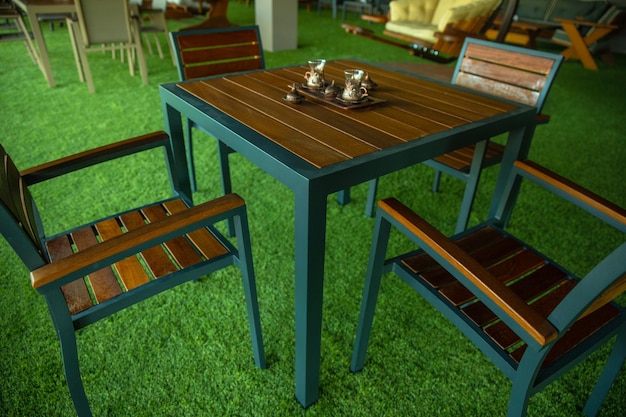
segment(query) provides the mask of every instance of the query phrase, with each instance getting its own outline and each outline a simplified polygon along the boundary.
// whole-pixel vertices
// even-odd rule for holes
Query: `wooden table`
[[[38,51],[35,51],[35,57],[37,64],[40,68],[50,87],[54,87],[56,85],[50,64],[46,44],[38,20],[37,15],[44,14],[58,14],[75,13],[76,9],[73,0],[13,0],[14,5],[25,12],[28,18],[37,46]]]
[[[359,61],[342,60],[326,63],[326,79],[343,86],[343,70],[355,67],[366,70],[379,87],[371,92],[372,97],[386,101],[358,109],[346,109],[308,99],[298,105],[282,100],[290,84],[302,82],[306,66],[290,67],[160,86],[166,129],[173,139],[176,156],[185,159],[181,114],[201,125],[222,141],[291,189],[295,196],[295,374],[296,398],[305,408],[317,400],[319,383],[327,198],[331,194],[455,149],[506,132],[510,132],[500,178],[505,178],[517,156],[525,156],[529,141],[523,133],[534,117],[534,108],[490,98],[446,83],[419,78]],[[506,184],[499,178],[497,188],[501,191]]]

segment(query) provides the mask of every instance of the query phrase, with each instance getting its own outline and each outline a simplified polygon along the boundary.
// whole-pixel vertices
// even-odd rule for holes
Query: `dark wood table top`
[[[509,112],[519,106],[460,89],[445,83],[422,79],[358,61],[339,60],[327,62],[325,69],[325,78],[339,86],[344,84],[343,70],[353,68],[359,68],[368,71],[370,78],[379,85],[369,93],[371,97],[382,101],[360,108],[341,108],[326,102],[308,98],[300,104],[287,103],[282,97],[289,92],[289,85],[305,82],[304,74],[308,69],[305,65],[182,83],[179,87],[288,150],[317,168],[322,168],[372,153],[396,145],[417,140],[461,126],[470,124]]]

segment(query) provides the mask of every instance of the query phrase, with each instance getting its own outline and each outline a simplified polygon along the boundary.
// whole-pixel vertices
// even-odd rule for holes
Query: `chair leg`
[[[60,343],[64,371],[71,398],[77,413],[78,417],[91,417],[92,415],[81,377],[78,358],[75,330],[68,311],[63,295],[60,290],[46,295],[46,299],[50,313],[57,331],[57,335]]]
[[[191,189],[193,193],[198,191],[195,172],[195,163],[193,153],[192,127],[192,121],[188,119],[185,119],[185,146],[187,154],[187,160],[190,179]]]
[[[266,363],[260,318],[254,271],[253,267],[251,247],[247,217],[245,205],[243,206],[239,215],[229,219],[233,221],[237,238],[239,255],[239,265],[241,269],[249,323],[255,363],[261,369],[266,369]]]
[[[224,195],[232,193],[232,185],[230,173],[229,154],[233,152],[228,146],[221,141],[217,140],[218,150],[218,154],[221,177],[222,186],[222,190]],[[229,219],[228,224],[228,234],[232,237],[234,232],[236,233],[232,219]]]
[[[87,83],[89,92],[91,93],[95,93],[95,88],[89,66],[87,58],[87,54],[85,50],[83,41],[82,36],[78,27],[77,23],[72,23],[72,34],[73,44],[76,49],[78,54],[78,58],[80,62],[79,77],[83,82],[83,78],[81,76],[81,67],[82,69],[82,74]]]
[[[613,383],[620,371],[626,359],[626,327],[618,335],[611,354],[603,371],[590,396],[583,410],[584,414],[589,417],[594,417],[599,413],[601,406]]]
[[[359,372],[364,366],[367,347],[371,331],[377,298],[382,277],[385,257],[391,228],[391,224],[387,220],[383,218],[380,209],[377,215],[376,220],[366,278],[356,336],[353,351],[351,365],[351,372]]]
[[[467,227],[479,181],[482,170],[482,163],[488,144],[488,140],[484,140],[476,144],[468,178],[467,177],[466,185],[457,223],[455,230],[455,234],[464,231]]]
[[[439,189],[440,182],[441,176],[441,171],[439,170],[435,170],[435,174],[433,182],[432,191],[434,193],[438,193]]]
[[[377,189],[378,185],[379,178],[375,178],[370,181],[369,184],[368,194],[367,198],[365,211],[365,215],[369,217],[374,217],[374,210],[376,202]]]

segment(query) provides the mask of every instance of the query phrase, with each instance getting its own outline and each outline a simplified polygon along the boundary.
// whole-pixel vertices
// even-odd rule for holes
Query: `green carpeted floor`
[[[95,416],[126,416],[500,416],[505,414],[511,383],[446,320],[393,276],[384,279],[365,371],[353,376],[349,366],[373,222],[363,215],[366,185],[353,189],[353,202],[343,208],[329,199],[320,401],[305,411],[294,400],[293,196],[287,189],[240,156],[231,155],[234,189],[246,199],[249,207],[268,369],[262,372],[254,367],[238,273],[228,270],[161,295],[81,331],[77,340],[84,381]],[[178,79],[170,60],[148,55],[149,86],[142,86],[139,76],[131,77],[125,65],[105,54],[89,56],[97,94],[90,94],[78,80],[66,27],[44,28],[57,87],[50,89],[20,42],[0,43],[0,97],[2,144],[22,169],[45,161],[116,140],[164,128],[157,85]],[[552,116],[550,124],[537,128],[530,158],[626,207],[624,130],[626,57],[616,56],[617,65],[600,64],[600,72],[587,71],[576,61],[564,63],[543,110]],[[6,242],[0,238],[0,414],[10,416],[72,416],[74,412],[63,374],[58,342],[43,299],[29,286],[28,273]],[[49,233],[105,215],[109,211],[132,206],[169,192],[160,154],[151,153],[126,164],[112,164],[34,188]],[[512,227],[580,275],[584,273],[625,238],[621,235],[534,189],[524,187]],[[268,67],[306,62],[308,58],[354,57],[379,62],[417,61],[403,50],[346,34],[327,8],[321,15],[299,10],[299,50],[265,54]],[[431,194],[432,171],[422,165],[382,178],[378,197],[396,195],[447,234],[453,231],[463,186],[459,181],[444,177],[441,194]],[[606,348],[531,399],[530,416],[578,416],[606,357]],[[194,197],[198,202],[220,195],[214,141],[196,135],[200,190]],[[601,416],[626,416],[626,372],[622,372],[604,404]],[[485,217],[497,171],[489,168],[482,178],[471,223],[476,224]],[[254,10],[231,0],[228,19],[240,25],[254,23]],[[406,249],[407,242],[394,237],[391,251]],[[103,199],[101,190],[107,186],[117,191]],[[170,21],[172,31],[191,21]],[[361,22],[352,13],[351,22]]]

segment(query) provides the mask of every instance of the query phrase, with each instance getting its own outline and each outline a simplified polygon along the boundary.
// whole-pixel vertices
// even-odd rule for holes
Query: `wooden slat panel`
[[[202,261],[202,259],[189,242],[183,237],[179,237],[164,243],[164,245],[168,250],[181,268],[186,268]],[[143,215],[148,221],[153,222],[159,219],[166,217],[167,215],[163,208],[160,206],[152,206],[142,210]]]
[[[141,255],[154,278],[159,278],[173,272],[179,269],[172,261],[164,249],[160,245],[141,252]],[[146,224],[142,216],[139,212],[134,211],[123,215],[120,219],[125,228],[129,231],[138,229]]]
[[[60,287],[71,315],[85,310],[94,305],[91,298],[84,279],[82,278]],[[74,254],[68,237],[64,235],[46,242],[46,247],[52,262]]]
[[[532,304],[533,309],[544,317],[548,317],[550,313],[556,306],[571,290],[576,284],[572,279],[560,286],[556,289]],[[521,338],[514,332],[503,322],[499,322],[485,329],[485,333],[491,337],[502,349],[508,349],[521,341]]]
[[[150,281],[150,278],[136,256],[133,255],[113,264],[117,274],[125,287],[127,291],[131,290]],[[103,242],[109,240],[123,233],[120,226],[115,218],[110,218],[94,225]]]
[[[468,73],[458,73],[456,80],[457,84],[488,94],[495,95],[532,106],[535,106],[539,99],[540,93],[520,87],[515,86],[488,79]]]
[[[259,49],[257,44],[237,44],[235,45],[225,45],[222,47],[200,47],[185,49],[181,50],[181,59],[184,64],[214,63],[216,64],[220,61],[236,61],[246,65],[246,60],[251,59],[257,63],[255,67],[249,69],[260,69]],[[208,71],[206,75],[228,74],[234,71],[225,72],[212,72]],[[243,71],[240,69],[233,72]]]
[[[100,303],[122,293],[122,289],[117,280],[110,267],[106,267],[89,275],[88,278],[95,297],[98,303]],[[73,232],[71,235],[75,245],[79,251],[98,244],[96,237],[90,226]]]
[[[185,49],[201,47],[218,47],[225,45],[249,42],[258,42],[255,30],[239,30],[237,31],[207,34],[190,34],[176,38],[181,49]]]
[[[183,88],[199,98],[221,103],[219,109],[228,114],[236,114],[239,121],[247,125],[259,125],[255,129],[286,149],[297,155],[318,168],[347,160],[345,156],[324,146],[307,135],[296,130],[292,127],[277,122],[273,119],[258,111],[250,108],[248,112],[237,113],[241,106],[236,102],[231,100],[225,100],[222,94],[213,88],[201,82],[182,84]]]
[[[503,239],[480,249],[472,253],[472,257],[483,266],[487,268],[507,257],[521,250],[521,245],[513,239],[507,238]],[[440,270],[435,269],[427,273],[421,274],[422,278],[435,288],[441,288],[456,281],[452,275],[448,273],[445,269],[441,268]]]
[[[502,238],[502,234],[490,227],[485,227],[474,232],[461,239],[456,240],[455,243],[462,249],[471,253],[471,250],[475,248],[477,249],[492,243]],[[412,256],[401,261],[416,274],[420,274],[428,271],[434,268],[440,268],[439,264],[431,257],[427,254],[422,252],[418,255]]]
[[[509,288],[525,301],[529,301],[534,298],[563,281],[567,276],[560,270],[549,264],[547,264],[530,274],[523,279],[512,284]],[[465,314],[478,326],[483,327],[497,319],[497,316],[481,302],[476,302],[462,309]]]
[[[466,50],[466,56],[492,62],[501,62],[511,67],[519,68],[528,71],[548,75],[555,61],[544,57],[531,56],[512,51],[496,50],[484,45],[474,44],[470,44]]]
[[[187,236],[205,258],[210,259],[229,253],[228,251],[215,237],[210,231],[205,228],[201,228],[188,234]],[[172,214],[186,210],[187,207],[182,200],[174,200],[163,204],[170,214]]]
[[[493,274],[500,282],[507,283],[518,278],[537,268],[543,264],[544,260],[532,251],[526,250],[518,253],[514,256],[488,268],[489,272]],[[448,299],[451,303],[457,307],[468,302],[476,298],[473,293],[462,284],[457,281],[441,289],[441,294]]]
[[[499,81],[505,89],[507,85],[520,87],[532,91],[538,92],[542,91],[547,80],[545,74],[539,74],[519,69],[515,67],[508,67],[499,62],[495,64],[478,60],[474,60],[466,57],[462,63],[459,75],[463,73],[477,76],[486,79]],[[495,96],[500,94],[500,90],[494,90]],[[461,83],[457,80],[457,84],[466,85]]]
[[[591,314],[577,321],[560,340],[557,341],[551,351],[542,365],[542,367],[547,367],[553,362],[561,357],[612,320],[619,316],[619,311],[610,305],[606,305]],[[524,345],[510,353],[511,358],[519,363],[528,345]]]
[[[185,66],[184,69],[185,79],[191,79],[200,78],[215,75],[233,73],[258,69],[261,67],[261,62],[260,58],[253,58],[251,59],[240,60],[228,62],[220,62],[208,64],[200,66]]]

